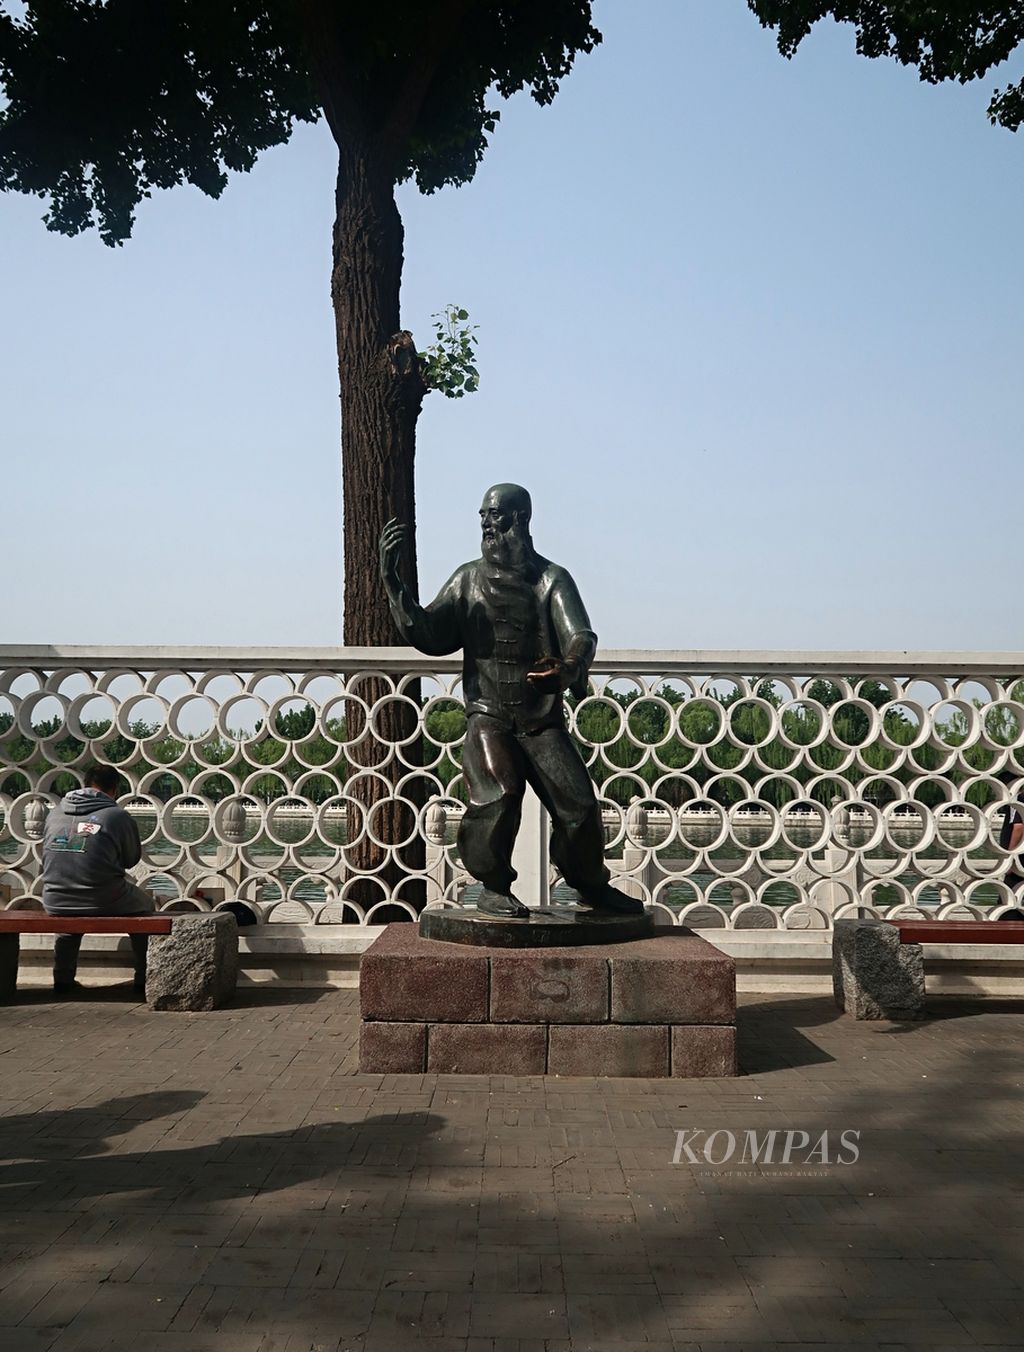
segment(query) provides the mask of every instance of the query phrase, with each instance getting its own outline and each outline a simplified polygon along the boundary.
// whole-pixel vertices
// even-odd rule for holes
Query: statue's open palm
[[[386,524],[381,534],[379,545],[380,565],[382,576],[387,579],[397,580],[399,576],[399,565],[407,534],[407,527],[399,522],[397,518],[392,518]]]

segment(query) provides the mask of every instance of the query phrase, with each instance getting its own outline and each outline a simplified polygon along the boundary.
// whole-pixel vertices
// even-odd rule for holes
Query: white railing
[[[1024,790],[1024,654],[627,652],[599,653],[588,695],[568,715],[602,799],[608,859],[620,887],[659,908],[663,918],[702,929],[827,929],[834,917],[854,914],[992,917],[1024,903],[1024,883],[999,839],[1004,807]],[[124,779],[122,803],[137,819],[145,850],[135,877],[168,907],[201,909],[231,901],[256,923],[375,924],[431,906],[456,906],[469,880],[459,866],[455,835],[463,808],[459,760],[464,728],[459,676],[406,649],[287,649],[0,647],[0,879],[8,906],[39,905],[41,836],[47,811],[95,759],[116,763]],[[535,799],[526,812],[517,855],[525,901],[544,904],[568,895],[548,863],[543,818]]]

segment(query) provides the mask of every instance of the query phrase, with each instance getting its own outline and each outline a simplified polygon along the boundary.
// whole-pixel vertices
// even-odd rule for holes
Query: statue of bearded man
[[[628,914],[641,913],[643,904],[611,888],[604,859],[601,815],[590,776],[566,729],[563,691],[583,697],[598,642],[569,571],[536,553],[530,533],[531,499],[524,487],[501,483],[488,490],[481,505],[482,557],[459,567],[429,606],[421,606],[401,577],[399,563],[405,527],[391,520],[380,540],[381,573],[396,626],[406,643],[429,655],[441,656],[463,649],[463,686],[468,721],[462,765],[469,801],[459,829],[458,844],[463,866],[484,885],[477,909],[499,917],[526,917],[530,912],[513,893],[512,851],[528,782],[552,817],[551,855],[566,882],[595,910]]]

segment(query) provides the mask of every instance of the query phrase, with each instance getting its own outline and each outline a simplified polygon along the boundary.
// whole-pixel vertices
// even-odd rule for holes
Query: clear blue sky
[[[474,184],[427,198],[401,191],[407,246],[402,320],[425,342],[431,313],[456,300],[480,326],[481,393],[457,402],[429,395],[419,427],[418,492],[421,580],[431,594],[456,564],[477,553],[476,507],[491,481],[517,479],[534,493],[537,548],[573,569],[606,647],[1021,649],[1023,138],[989,126],[983,111],[995,78],[971,89],[921,86],[912,71],[855,57],[850,29],[820,28],[788,64],[741,0],[598,0],[604,44],[579,63],[550,109],[520,95],[508,105]],[[4,642],[330,644],[341,640],[341,500],[338,405],[328,284],[334,155],[324,127],[302,129],[212,202],[189,188],[159,195],[141,209],[134,238],[120,250],[46,233],[38,200],[0,195],[0,437],[3,447]]]

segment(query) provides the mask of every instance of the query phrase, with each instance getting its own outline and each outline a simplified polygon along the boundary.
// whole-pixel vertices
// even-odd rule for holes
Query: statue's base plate
[[[623,942],[652,936],[656,930],[653,915],[649,910],[631,916],[568,906],[534,910],[525,918],[504,918],[492,916],[467,906],[458,909],[430,910],[422,912],[419,921],[420,937],[455,943],[505,949],[547,947],[565,947]]]

